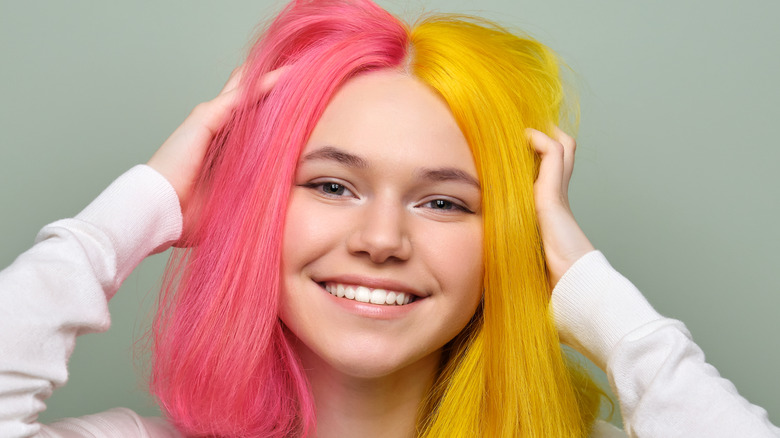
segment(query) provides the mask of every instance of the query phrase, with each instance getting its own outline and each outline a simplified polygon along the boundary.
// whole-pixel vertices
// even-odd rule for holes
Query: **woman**
[[[238,89],[235,78],[219,98],[196,109],[148,164],[172,184],[185,214],[184,259],[175,259],[156,327],[153,388],[178,428],[188,434],[279,436],[317,431],[319,436],[377,436],[378,429],[398,435],[461,436],[485,435],[583,436],[589,432],[597,405],[592,384],[566,368],[547,309],[548,280],[540,247],[543,242],[552,285],[588,253],[586,263],[598,257],[568,212],[566,189],[573,162],[573,141],[553,127],[561,108],[561,88],[554,57],[542,46],[493,29],[450,20],[430,20],[407,36],[405,28],[371,3],[316,2],[293,5],[278,18],[250,56]],[[599,332],[597,342],[586,343],[595,330],[567,333],[583,320],[566,321],[567,294],[556,310],[562,331],[602,365],[608,355],[636,353],[636,347],[603,352],[619,341]],[[684,334],[654,313],[628,285],[621,286],[635,307],[633,328],[654,325],[652,336],[637,339],[652,346],[671,331],[687,347]],[[662,397],[652,388],[634,384],[651,413],[638,410],[637,433],[656,426]],[[673,359],[696,367],[683,378],[693,387],[718,388],[718,377],[686,353]],[[138,242],[130,254],[119,254],[119,271],[100,290],[110,294],[135,263],[152,249]],[[156,250],[180,230],[174,225],[123,233],[114,247],[147,233]],[[773,430],[759,412],[750,425],[737,413],[720,420],[744,431]],[[755,409],[726,388],[718,389],[716,406]],[[381,416],[352,418],[339,409],[343,400]],[[79,217],[85,223],[102,223],[100,201]],[[82,321],[78,331],[99,326],[106,313],[97,308],[92,324]],[[371,302],[384,293],[385,304],[356,304],[362,293]],[[53,238],[39,244],[29,256],[62,238],[49,230]],[[532,127],[553,131],[560,144]],[[396,293],[396,306],[387,305],[390,291]],[[256,85],[279,77],[274,87]],[[90,262],[112,258],[87,254]],[[622,281],[607,273],[608,286]],[[695,405],[684,411],[686,418],[697,412]],[[267,182],[294,181],[291,186]]]

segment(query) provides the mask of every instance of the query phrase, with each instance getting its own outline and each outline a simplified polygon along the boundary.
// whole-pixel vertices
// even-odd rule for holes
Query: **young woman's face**
[[[440,348],[460,332],[471,318],[481,298],[483,268],[481,197],[477,173],[468,145],[444,101],[415,78],[393,72],[374,72],[352,79],[333,97],[302,153],[291,194],[284,232],[281,319],[300,341],[307,367],[313,359],[339,372],[356,377],[380,377],[422,363],[437,363]]]

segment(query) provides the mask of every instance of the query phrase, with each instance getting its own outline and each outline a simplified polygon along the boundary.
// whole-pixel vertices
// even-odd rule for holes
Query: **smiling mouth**
[[[348,285],[337,283],[328,282],[319,284],[332,295],[339,298],[343,298],[360,302],[380,305],[397,306],[405,305],[415,301],[416,297],[412,294],[381,289],[374,289],[363,286]]]

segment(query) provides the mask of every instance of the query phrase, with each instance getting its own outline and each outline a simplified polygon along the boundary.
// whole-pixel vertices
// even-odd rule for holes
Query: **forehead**
[[[476,176],[476,171],[468,144],[445,101],[425,84],[410,75],[392,71],[379,71],[364,74],[350,80],[334,95],[314,130],[304,150],[303,155],[323,146],[333,146],[363,157],[369,161],[392,162],[401,165],[445,165],[456,166]]]

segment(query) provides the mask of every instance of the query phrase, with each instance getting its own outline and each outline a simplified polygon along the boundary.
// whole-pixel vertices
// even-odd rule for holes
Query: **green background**
[[[778,140],[780,57],[780,2],[774,1],[536,1],[394,0],[379,3],[406,18],[431,10],[476,13],[526,31],[558,51],[575,71],[583,107],[571,199],[575,213],[589,237],[618,270],[633,281],[661,313],[685,322],[711,362],[753,402],[767,409],[774,423],[780,423],[780,382],[776,373],[780,359],[780,282],[778,275],[780,188]],[[196,104],[215,96],[232,69],[239,64],[257,24],[279,9],[279,1],[168,1],[105,2],[79,1],[0,2],[0,267],[30,246],[38,228],[58,218],[73,216],[117,176],[135,164],[145,162]],[[122,405],[151,416],[157,410],[144,393],[144,357],[133,344],[144,333],[166,256],[149,258],[131,275],[111,304],[113,325],[109,333],[82,337],[71,360],[70,384],[55,393],[41,421],[93,413]]]

